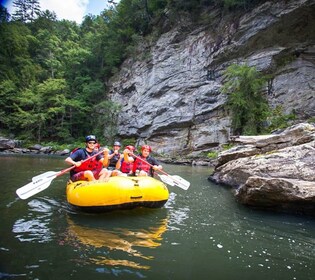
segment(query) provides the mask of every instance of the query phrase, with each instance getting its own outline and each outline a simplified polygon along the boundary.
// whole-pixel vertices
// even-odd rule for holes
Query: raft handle
[[[141,199],[143,197],[141,196],[131,196],[130,199]]]

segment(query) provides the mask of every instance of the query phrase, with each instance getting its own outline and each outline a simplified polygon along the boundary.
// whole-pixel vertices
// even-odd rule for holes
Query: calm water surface
[[[240,279],[279,279],[314,279],[315,271],[315,218],[269,213],[251,210],[236,203],[230,190],[213,184],[207,181],[210,170],[204,167],[193,167],[164,165],[164,169],[170,174],[178,174],[192,183],[188,191],[169,186],[170,199],[162,209],[140,209],[125,211],[118,211],[102,214],[88,214],[73,212],[66,203],[65,189],[67,174],[55,179],[48,189],[26,200],[19,200],[14,193],[16,189],[30,182],[32,177],[48,171],[58,171],[67,167],[61,157],[11,156],[1,155],[0,181],[2,193],[0,197],[0,279],[94,279]]]

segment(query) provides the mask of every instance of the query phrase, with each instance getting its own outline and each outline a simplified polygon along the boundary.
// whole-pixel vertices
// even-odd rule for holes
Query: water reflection
[[[169,196],[169,199],[165,205],[165,208],[169,209],[169,220],[168,230],[173,231],[180,231],[182,228],[186,223],[186,221],[189,217],[190,208],[188,206],[182,207],[176,207],[176,193],[171,192]]]
[[[34,242],[41,243],[48,242],[52,240],[52,233],[50,229],[49,223],[51,219],[53,213],[51,204],[45,201],[35,199],[28,202],[29,209],[27,217],[19,219],[14,223],[12,231],[15,233],[17,238],[22,242]]]
[[[146,249],[154,249],[157,247],[161,246],[162,236],[167,230],[168,219],[166,218],[160,219],[153,224],[155,225],[144,228],[139,228],[135,229],[129,228],[113,228],[109,229],[94,227],[91,224],[85,225],[79,222],[75,222],[69,215],[67,218],[68,225],[66,235],[64,240],[65,244],[69,244],[80,251],[80,257],[84,258],[84,262],[88,261],[95,264],[116,267],[118,266],[123,267],[146,270],[150,269],[150,265],[142,264],[140,260],[150,261],[154,259],[154,256],[150,255]],[[141,259],[137,262],[134,260]],[[145,248],[145,250],[140,249]]]

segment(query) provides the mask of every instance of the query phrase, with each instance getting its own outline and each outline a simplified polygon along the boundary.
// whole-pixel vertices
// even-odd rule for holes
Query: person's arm
[[[121,156],[120,154],[120,157],[116,164],[115,168],[118,170],[120,170],[121,164],[124,157],[123,153]]]
[[[119,153],[119,151],[118,150],[114,150],[111,154],[108,155],[109,160],[113,158],[113,157]]]
[[[75,165],[77,167],[81,165],[81,161],[77,161],[73,160],[75,159],[74,155],[75,157],[75,153],[77,153],[77,150],[73,155],[73,157],[70,156],[65,159],[65,162],[69,163],[71,165]]]
[[[163,169],[162,165],[159,164],[159,163],[155,158],[151,157],[152,161],[153,169],[156,170],[162,170]]]
[[[109,150],[106,148],[104,148],[103,155],[102,163],[104,167],[108,167],[109,163]]]
[[[127,149],[126,148],[123,152],[123,157],[125,162],[129,163],[134,162],[134,158],[131,156],[129,156],[129,153],[132,152]]]

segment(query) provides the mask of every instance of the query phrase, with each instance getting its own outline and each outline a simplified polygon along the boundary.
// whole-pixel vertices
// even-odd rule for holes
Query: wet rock
[[[67,155],[71,154],[70,153],[70,150],[69,149],[65,149],[61,151],[56,151],[55,154],[58,155],[62,156]]]
[[[11,139],[0,137],[0,150],[3,150],[12,149],[18,146],[18,141]]]
[[[303,123],[291,127],[281,132],[281,135],[275,135],[251,137],[239,137],[238,146],[224,152],[219,155],[219,160],[209,180],[235,188],[237,197],[240,202],[249,205],[276,209],[279,210],[296,212],[299,208],[299,213],[310,213],[309,209],[313,209],[314,205],[315,181],[315,174],[314,170],[315,162],[315,127],[311,124]],[[285,144],[286,148],[280,148]]]
[[[34,145],[29,147],[30,150],[34,150],[39,152],[42,148],[42,145],[38,144],[36,144]]]
[[[241,203],[253,207],[266,209],[274,211],[291,212],[302,214],[315,215],[315,182],[282,178],[270,178],[254,176],[248,178],[245,184],[236,191],[236,196]]]
[[[40,150],[41,153],[49,154],[49,153],[53,152],[53,148],[51,146],[47,146],[45,147],[41,147]]]

